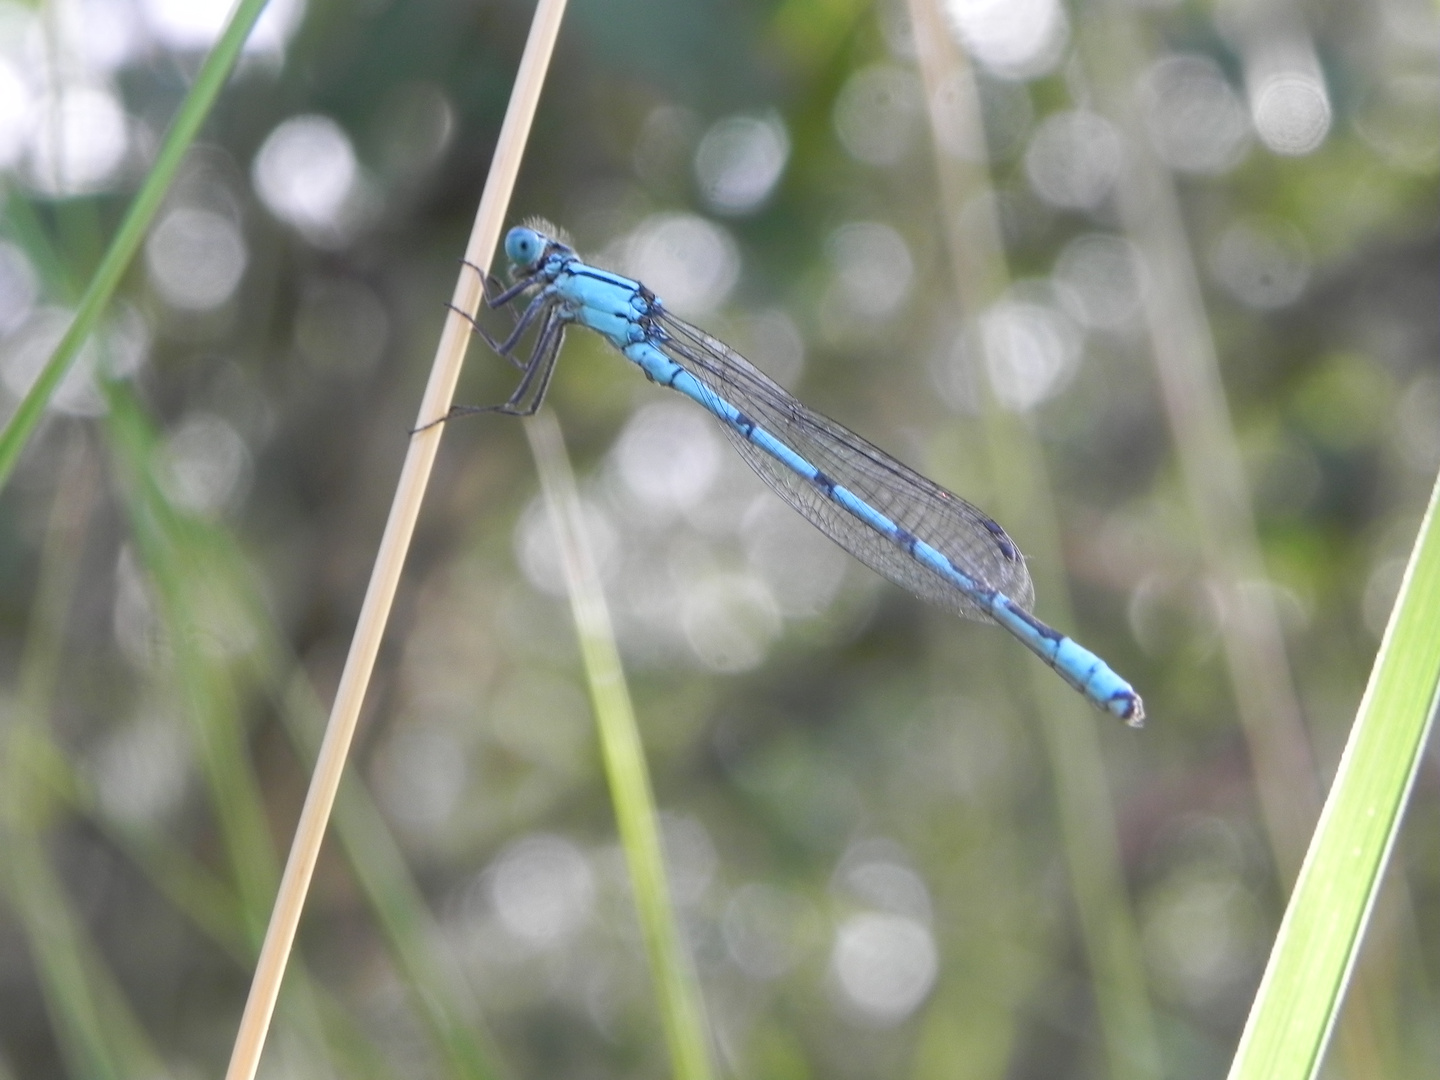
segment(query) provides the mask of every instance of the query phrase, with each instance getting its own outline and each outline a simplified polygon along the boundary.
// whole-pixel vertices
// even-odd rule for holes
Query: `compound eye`
[[[517,267],[533,268],[543,253],[543,245],[538,234],[522,227],[517,227],[506,237],[505,248],[506,254]]]

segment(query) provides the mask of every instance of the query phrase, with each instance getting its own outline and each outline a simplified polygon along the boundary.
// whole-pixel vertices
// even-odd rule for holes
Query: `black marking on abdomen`
[[[833,497],[836,486],[836,482],[825,474],[817,470],[812,482],[818,488],[829,497]]]
[[[756,428],[756,422],[746,414],[737,410],[736,415],[733,421],[734,426],[748,439],[752,436]]]
[[[907,530],[897,527],[893,535],[893,539],[913,556],[917,545],[919,541],[917,536]]]

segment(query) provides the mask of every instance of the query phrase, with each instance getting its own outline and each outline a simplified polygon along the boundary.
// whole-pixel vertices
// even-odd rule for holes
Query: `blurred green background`
[[[1145,695],[1150,725],[1138,734],[1091,710],[1005,634],[931,610],[845,557],[766,491],[707,418],[583,334],[571,334],[549,397],[572,451],[661,806],[674,896],[693,951],[722,1073],[742,1077],[1212,1077],[1228,1063],[1324,788],[1334,770],[1440,458],[1436,291],[1440,20],[1423,0],[1344,5],[919,1],[887,2],[572,2],[510,215],[540,214],[568,229],[582,254],[646,281],[674,310],[733,344],[802,398],[996,515],[1030,557],[1039,614],[1101,653]],[[174,187],[98,343],[66,383],[0,504],[0,1077],[209,1077],[222,1070],[532,12],[518,2],[275,0]],[[262,1077],[603,1077],[668,1075],[552,540],[518,422],[486,416],[449,426],[261,1071]],[[0,411],[8,414],[53,346],[224,13],[222,4],[154,0],[59,0],[43,7],[0,2]],[[1440,820],[1434,752],[1427,759],[1326,1071],[1337,1078],[1420,1076],[1440,1071]],[[459,400],[503,401],[516,374],[477,347]]]

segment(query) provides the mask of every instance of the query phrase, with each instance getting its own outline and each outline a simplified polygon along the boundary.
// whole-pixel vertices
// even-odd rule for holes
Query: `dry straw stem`
[[[412,436],[350,649],[262,948],[229,1066],[226,1080],[253,1080],[320,847],[436,454],[443,424],[418,431]],[[467,262],[487,268],[496,246],[565,7],[565,0],[539,0],[489,174],[466,251]],[[447,317],[417,421],[417,428],[447,414],[470,335],[469,323],[459,312],[476,313],[482,297],[481,275],[463,267],[451,301],[456,309]]]

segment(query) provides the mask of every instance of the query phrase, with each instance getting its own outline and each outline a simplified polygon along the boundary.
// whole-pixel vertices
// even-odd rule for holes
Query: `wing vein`
[[[664,333],[656,343],[674,361],[825,473],[903,528],[940,551],[958,569],[981,585],[1002,593],[1027,611],[1033,603],[1033,587],[1022,555],[1003,529],[974,505],[934,483],[838,423],[805,406],[723,342],[666,312],[654,318]],[[947,610],[971,619],[990,620],[951,580],[914,559],[909,552],[832,501],[824,492],[771,457],[729,426],[722,424],[734,447],[759,476],[788,503],[841,546],[884,577]]]

